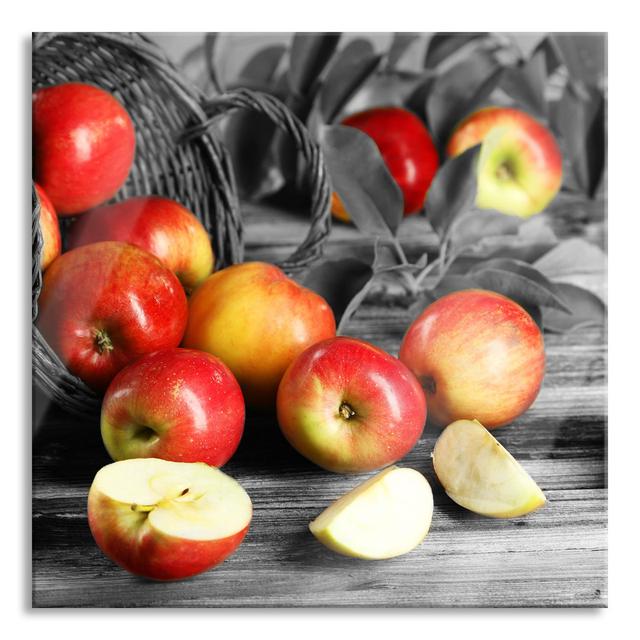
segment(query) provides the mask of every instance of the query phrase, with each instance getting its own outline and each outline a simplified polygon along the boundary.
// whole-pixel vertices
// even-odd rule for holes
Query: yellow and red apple
[[[456,126],[447,144],[447,155],[453,157],[482,142],[477,167],[477,190],[476,203],[479,208],[494,209],[506,214],[527,218],[545,209],[557,194],[562,184],[562,156],[554,136],[543,124],[525,112],[514,108],[500,107],[487,107],[474,112]]]
[[[199,351],[177,348],[157,352],[143,356],[119,372],[109,386],[103,400],[101,414],[101,433],[106,449],[114,460],[149,457],[182,462],[202,462],[218,467],[224,465],[236,451],[243,433],[245,413],[244,401],[239,385],[226,365],[213,355]]]
[[[73,248],[87,244],[109,240],[127,242],[143,249],[154,255],[177,276],[187,290],[191,290],[211,274],[214,266],[214,256],[209,237],[204,227],[193,213],[176,201],[158,196],[139,196],[121,202],[96,208],[84,214],[75,221],[70,232],[69,247]]]
[[[39,224],[42,235],[43,243],[40,266],[43,271],[61,254],[61,238],[58,217],[51,201],[42,188],[36,183],[35,188],[40,204],[40,209]]]
[[[132,245],[113,241],[88,245],[68,251],[55,260],[44,274],[37,324],[44,337],[70,371],[96,391],[104,391],[118,371],[144,354],[179,346],[187,321],[188,309],[186,295],[177,277],[153,255]]]
[[[499,427],[512,421],[528,409],[537,396],[543,379],[545,362],[544,343],[542,333],[530,315],[513,300],[494,292],[482,290],[465,290],[446,295],[428,306],[409,328],[402,342],[399,357],[420,380],[427,398],[430,416],[436,424],[443,426],[460,419],[478,420],[488,428]]]
[[[105,555],[131,573],[156,580],[175,580],[192,576],[217,566],[237,549],[248,531],[252,514],[251,500],[239,483],[218,469],[202,463],[180,463],[151,458],[117,461],[100,469],[93,480],[88,497],[88,521],[94,539]]]
[[[220,358],[231,370],[240,384],[248,405],[264,408],[273,408],[279,382],[290,363],[309,346],[329,337],[335,336],[336,326],[332,310],[322,297],[289,278],[276,266],[260,262],[250,262],[229,267],[213,274],[194,291],[189,302],[189,316],[183,346],[208,352]]]
[[[355,338],[337,337],[313,345],[296,358],[287,370],[279,386],[277,400],[277,417],[282,432],[291,445],[303,456],[325,469],[340,473],[371,471],[396,462],[412,449],[422,434],[426,420],[427,404],[418,380],[402,362],[373,345]]]

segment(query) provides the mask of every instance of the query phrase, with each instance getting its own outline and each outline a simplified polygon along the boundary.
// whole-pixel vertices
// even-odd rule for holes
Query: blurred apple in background
[[[183,343],[184,347],[203,350],[220,358],[231,370],[241,385],[247,404],[263,408],[273,408],[279,382],[290,363],[306,348],[319,341],[335,335],[336,326],[332,310],[323,298],[289,278],[276,266],[260,262],[250,262],[229,267],[213,274],[192,294],[189,303],[189,319]]]
[[[413,448],[423,431],[426,420],[427,410],[424,393],[415,377],[402,362],[373,345],[354,338],[338,337],[314,345],[299,356],[286,371],[278,389],[277,406],[278,421],[285,437],[298,452],[316,464],[328,470],[341,473],[372,471],[399,460]]]
[[[430,416],[436,424],[443,426],[458,419],[477,419],[489,429],[507,424],[526,411],[536,398],[543,380],[545,359],[543,335],[537,325],[528,313],[514,301],[494,292],[482,290],[465,290],[446,295],[428,306],[409,328],[404,337],[398,356],[420,380],[427,398]]]
[[[101,433],[106,449],[114,460],[147,457],[159,458],[181,462],[202,462],[219,467],[225,464],[236,451],[243,433],[245,413],[244,402],[240,387],[230,371],[218,358],[204,352],[176,348],[157,352],[143,356],[120,371],[108,387],[102,404],[101,421]]]
[[[154,255],[176,274],[187,290],[193,289],[212,273],[214,262],[214,256],[209,237],[204,227],[195,215],[176,201],[156,196],[139,196],[118,203],[100,207],[87,212],[76,220],[71,229],[69,243],[71,248],[102,241],[113,240],[134,244]]]
[[[149,458],[120,461],[103,467],[95,476],[88,495],[88,521],[94,539],[104,554],[131,573],[158,580],[172,580],[184,578],[206,571],[220,563],[235,551],[247,533],[252,515],[251,500],[239,483],[216,468],[202,463],[181,463]]]
[[[179,346],[187,321],[188,309],[186,295],[177,277],[149,253],[131,245],[119,242],[103,242],[80,247],[65,253],[53,262],[44,275],[37,325],[44,337],[68,369],[96,391],[104,391],[118,370],[146,353]]]
[[[34,178],[48,194],[59,216],[78,214],[102,203],[114,196],[126,180],[133,162],[135,150],[135,133],[131,118],[119,101],[109,93],[92,85],[76,82],[71,82],[36,90],[32,97],[33,156]]]
[[[408,215],[419,212],[423,206],[428,189],[439,165],[439,157],[430,135],[422,121],[414,113],[399,107],[378,107],[348,116],[340,124],[358,129],[373,139],[377,146],[389,171],[403,193],[404,201],[404,214]],[[332,212],[337,219],[349,221],[349,215],[336,193],[332,196]]]
[[[438,438],[433,453],[433,464],[438,479],[451,499],[465,508],[485,516],[507,518],[524,515],[544,505],[546,501],[544,494],[524,469],[511,455],[478,421],[460,420],[449,425]]]
[[[471,114],[456,126],[447,146],[447,155],[452,156],[459,155],[472,146],[482,143],[477,168],[477,190],[476,203],[478,207],[497,210],[503,213],[526,218],[543,210],[553,199],[560,189],[562,182],[562,156],[555,138],[547,128],[527,113],[514,108],[498,107],[487,107]]]
[[[59,256],[61,252],[61,237],[58,218],[52,203],[42,188],[36,183],[35,188],[40,204],[40,214],[39,223],[43,241],[43,246],[40,265],[41,269],[45,270],[55,258]]]
[[[431,524],[433,509],[433,498],[431,488],[423,475],[412,469],[392,466],[379,473],[340,498],[323,511],[308,527],[319,541],[330,549],[343,555],[365,559],[376,560],[394,557],[407,553],[419,545],[427,535]]]

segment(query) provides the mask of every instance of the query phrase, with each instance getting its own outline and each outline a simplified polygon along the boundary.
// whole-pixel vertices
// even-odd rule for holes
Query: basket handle
[[[239,108],[250,109],[264,114],[275,124],[291,136],[296,146],[307,162],[311,186],[311,221],[308,233],[301,245],[286,259],[277,265],[286,272],[290,273],[302,270],[322,255],[323,246],[330,231],[331,223],[330,209],[331,189],[328,174],[319,145],[313,140],[304,124],[279,100],[268,94],[246,89],[237,89],[209,99],[201,105],[209,120],[189,130],[188,135],[197,135],[210,126],[217,116]]]
[[[38,312],[38,299],[42,286],[42,271],[40,266],[44,243],[42,234],[39,222],[40,218],[41,205],[34,185],[32,182],[32,286],[32,322],[35,322]]]

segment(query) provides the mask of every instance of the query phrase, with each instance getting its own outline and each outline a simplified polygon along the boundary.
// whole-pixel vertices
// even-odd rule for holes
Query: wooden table
[[[110,462],[101,442],[97,423],[69,418],[34,394],[36,432],[33,443],[33,605],[40,607],[213,607],[260,606],[533,607],[603,607],[607,605],[606,354],[604,329],[585,329],[564,336],[546,335],[547,367],[543,389],[532,408],[517,421],[494,434],[518,458],[545,492],[549,504],[527,517],[509,520],[487,519],[464,510],[447,498],[434,476],[430,455],[438,432],[429,425],[415,449],[400,463],[423,472],[433,488],[435,507],[431,530],[423,545],[407,555],[386,561],[369,562],[337,556],[320,545],[307,530],[308,523],[330,502],[369,476],[339,476],[320,470],[297,455],[282,438],[272,415],[249,415],[240,449],[224,470],[241,482],[252,498],[255,510],[251,529],[239,551],[216,569],[183,582],[155,583],[131,576],[104,557],[92,540],[86,520],[86,494],[97,469]],[[264,211],[248,209],[247,258],[279,259],[304,232],[304,222],[294,216],[280,215],[283,232]],[[409,319],[406,309],[363,307],[348,326],[348,333],[370,341],[396,355]],[[434,241],[419,219],[404,226],[401,235],[413,252],[420,253]],[[334,229],[328,252],[339,254],[342,246],[359,238],[345,226]],[[584,276],[585,284],[596,288],[599,283]]]

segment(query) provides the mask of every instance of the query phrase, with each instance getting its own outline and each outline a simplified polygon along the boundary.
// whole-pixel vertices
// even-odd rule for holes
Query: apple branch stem
[[[418,291],[423,291],[435,288],[462,251],[456,251],[449,253],[446,242],[442,247],[439,257],[424,268],[415,278]],[[437,268],[438,273],[435,283],[430,283],[430,286],[426,286],[425,281]]]

